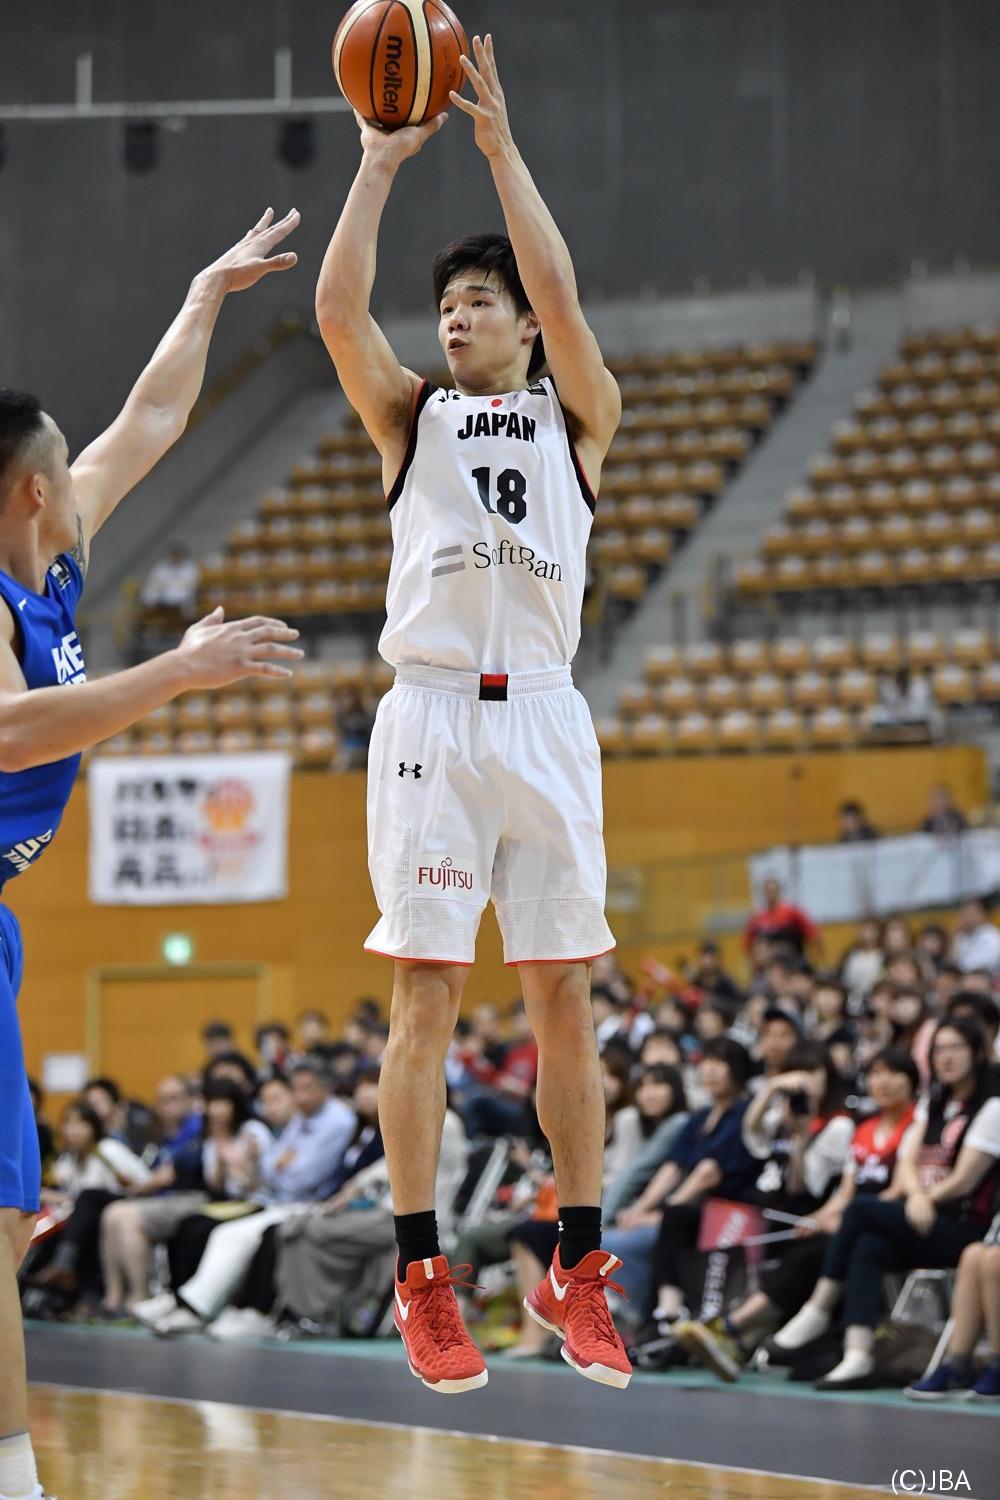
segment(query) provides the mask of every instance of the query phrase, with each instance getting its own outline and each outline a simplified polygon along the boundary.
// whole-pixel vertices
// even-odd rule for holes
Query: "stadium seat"
[[[667,720],[659,714],[650,713],[642,716],[635,721],[632,727],[631,742],[631,751],[636,754],[664,754],[670,747],[670,727]]]
[[[707,751],[715,748],[715,736],[712,723],[704,714],[696,712],[683,715],[674,725],[674,750],[686,753]]]
[[[606,716],[595,720],[595,729],[599,745],[603,754],[607,756],[617,756],[626,753],[630,744],[630,732],[620,720],[613,717]]]
[[[722,715],[717,724],[718,746],[719,750],[736,751],[752,751],[760,746],[760,736],[756,719],[742,709],[735,709]]]
[[[809,744],[816,748],[848,748],[856,741],[851,719],[841,708],[829,706],[814,714],[808,727],[807,736]]]
[[[769,749],[789,750],[800,748],[804,737],[804,726],[802,718],[796,711],[788,708],[780,708],[767,716],[764,721],[761,736],[763,745]]]

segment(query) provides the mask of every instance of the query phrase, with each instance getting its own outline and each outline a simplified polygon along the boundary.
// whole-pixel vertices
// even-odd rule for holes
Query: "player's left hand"
[[[476,144],[487,158],[494,157],[513,147],[505,100],[497,72],[492,36],[488,33],[484,41],[478,35],[473,38],[474,63],[464,54],[461,59],[463,69],[476,90],[477,100],[474,104],[455,91],[450,92],[451,102],[474,120]]]
[[[246,233],[240,241],[226,252],[203,273],[206,277],[219,278],[225,292],[238,291],[249,288],[270,272],[291,269],[297,262],[297,256],[293,251],[271,257],[271,251],[287,237],[299,225],[300,215],[296,209],[291,210],[284,218],[274,223],[274,210],[269,207],[256,225]]]

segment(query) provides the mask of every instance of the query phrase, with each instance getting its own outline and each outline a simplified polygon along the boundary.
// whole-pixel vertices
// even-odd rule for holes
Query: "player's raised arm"
[[[321,333],[345,393],[390,469],[399,465],[420,377],[403,368],[368,308],[376,271],[377,239],[382,216],[398,167],[440,129],[448,116],[440,114],[424,124],[385,132],[356,114],[361,131],[363,158],[323,262],[316,291],[316,314]]]
[[[300,222],[296,209],[276,223],[269,208],[258,223],[234,246],[194,278],[184,304],[137,381],[116,421],[81,453],[71,467],[76,504],[81,527],[81,565],[85,560],[91,539],[126,494],[147,474],[182,434],[202,386],[210,340],[226,294],[251,287],[269,272],[290,269],[297,261],[295,253],[270,254]]]
[[[572,260],[566,244],[513,141],[495,59],[492,37],[472,39],[475,62],[463,57],[463,66],[478,95],[474,103],[452,91],[451,102],[474,120],[476,143],[489,161],[523,286],[541,326],[547,360],[564,406],[573,414],[593,448],[598,463],[603,459],[621,417],[621,400],[616,383],[604,364],[600,348],[580,309]]]
[[[54,762],[75,754],[115,734],[187,690],[211,690],[251,676],[282,678],[291,676],[291,663],[304,655],[293,643],[300,633],[279,620],[262,617],[224,623],[221,607],[189,628],[178,647],[136,667],[93,682],[29,690],[14,648],[15,626],[10,610],[0,603],[0,771],[11,773]]]

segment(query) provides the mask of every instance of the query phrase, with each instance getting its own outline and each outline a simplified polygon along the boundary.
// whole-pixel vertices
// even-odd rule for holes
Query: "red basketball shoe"
[[[397,1270],[394,1299],[394,1322],[406,1349],[411,1372],[429,1388],[440,1393],[459,1393],[487,1385],[488,1374],[482,1355],[467,1333],[453,1288],[457,1285],[471,1285],[456,1273],[471,1273],[470,1264],[450,1269],[446,1256],[439,1255],[432,1258],[410,1262],[404,1282],[399,1280]]]
[[[562,1270],[558,1246],[549,1273],[524,1300],[525,1309],[540,1324],[563,1339],[562,1357],[575,1369],[590,1380],[624,1389],[629,1384],[632,1368],[607,1306],[605,1291],[607,1286],[624,1295],[622,1288],[608,1279],[611,1272],[621,1267],[622,1261],[603,1250],[592,1251],[570,1270]]]

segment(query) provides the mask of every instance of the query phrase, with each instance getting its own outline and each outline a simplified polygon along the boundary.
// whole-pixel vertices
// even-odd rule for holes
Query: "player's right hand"
[[[190,626],[177,649],[194,687],[205,690],[219,688],[248,677],[288,678],[292,675],[291,668],[281,663],[303,658],[304,652],[291,644],[299,635],[298,631],[281,620],[260,616],[225,623],[223,608],[219,606],[207,616]]]
[[[365,118],[356,110],[355,117],[361,131],[361,144],[366,157],[396,166],[407,158],[416,155],[428,140],[440,130],[448,118],[447,112],[441,113],[419,126],[405,126],[388,132]]]

